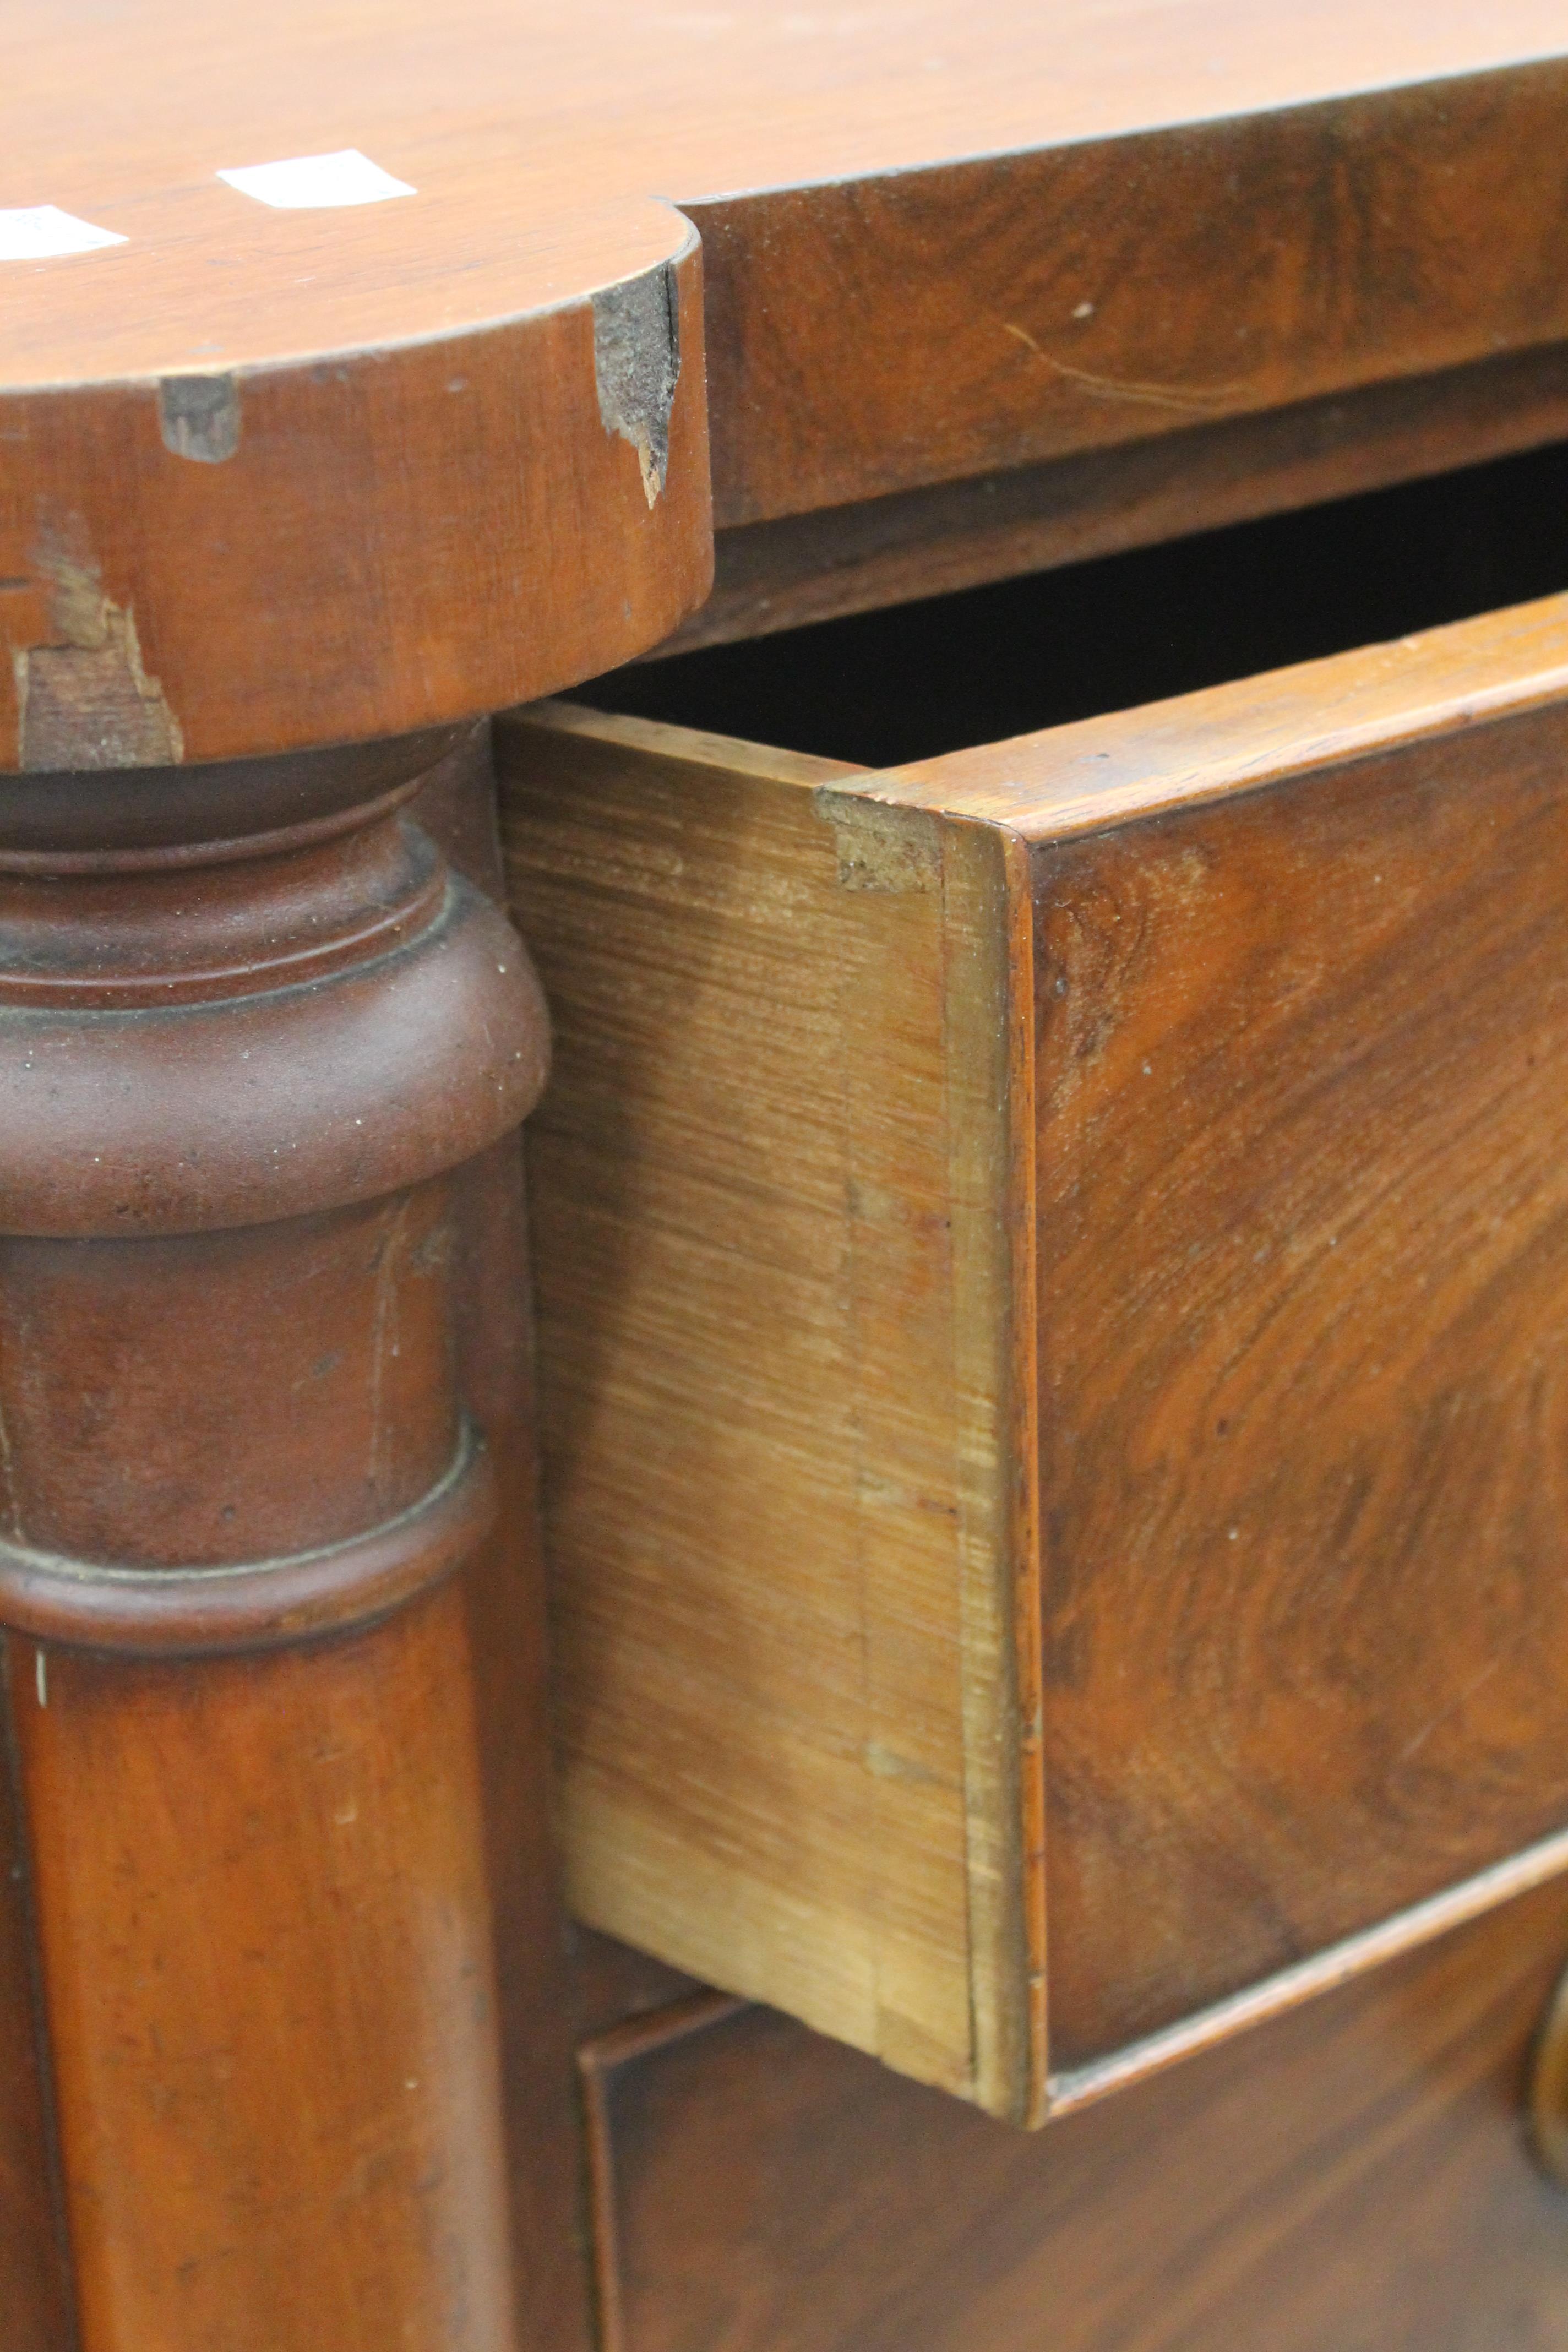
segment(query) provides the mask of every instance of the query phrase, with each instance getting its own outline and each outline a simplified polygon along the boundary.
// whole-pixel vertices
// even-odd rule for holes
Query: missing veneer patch
[[[938,821],[928,813],[892,807],[824,786],[813,794],[816,814],[833,826],[840,888],[894,893],[931,891],[939,886],[941,871]]]
[[[47,535],[38,551],[37,566],[50,586],[50,622],[58,634],[56,642],[14,650],[20,769],[39,772],[172,765],[184,760],[183,733],[157,680],[143,667],[133,615],[104,595],[99,571],[78,530]]]
[[[669,266],[601,290],[592,297],[596,388],[601,416],[605,431],[619,435],[637,450],[647,504],[652,508],[664,488],[668,473],[670,416],[680,368],[678,287],[674,269]]]
[[[236,453],[240,436],[240,404],[237,380],[228,374],[194,374],[163,379],[159,385],[159,415],[163,443],[172,453],[201,463],[223,463]]]

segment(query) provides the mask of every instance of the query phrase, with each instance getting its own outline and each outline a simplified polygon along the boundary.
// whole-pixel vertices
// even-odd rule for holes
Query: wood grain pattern
[[[1027,2141],[767,2011],[755,2011],[617,2065],[603,2080],[618,2231],[623,2352],[1559,2352],[1568,2338],[1568,2263],[1562,2191],[1535,2171],[1526,2147],[1521,2100],[1532,2042],[1568,1943],[1568,1905],[1559,1886],[1545,1890],[1310,2008]]]
[[[1016,1721],[1037,1712],[1035,1599],[1032,1484],[1015,1475],[1032,1423],[1031,1218],[995,1223],[998,1190],[1028,1195],[1026,1027],[1005,1009],[1027,992],[1028,928],[1011,928],[999,838],[975,828],[943,853],[938,827],[887,816],[834,788],[842,770],[556,705],[501,722],[497,735],[515,902],[535,934],[557,1025],[557,1081],[530,1143],[540,1277],[545,1514],[553,1565],[569,1895],[581,1916],[738,1990],[771,1996],[898,2066],[1024,2119],[1041,2087],[1039,1805],[1016,1760]]]
[[[679,304],[685,357],[674,399],[663,488],[650,504],[636,449],[603,424],[595,391],[595,324],[590,293],[532,316],[451,314],[444,288],[467,282],[464,257],[495,227],[493,173],[440,205],[427,274],[412,273],[395,234],[383,276],[399,293],[395,325],[373,311],[353,341],[354,304],[345,299],[332,330],[303,318],[293,360],[240,342],[230,369],[239,421],[235,451],[222,463],[197,463],[170,449],[160,428],[160,389],[215,326],[203,299],[215,268],[237,276],[251,317],[289,319],[263,268],[240,270],[247,239],[287,245],[290,269],[318,257],[295,231],[216,225],[204,250],[174,238],[189,317],[168,289],[116,317],[159,317],[172,340],[150,373],[145,355],[107,352],[96,381],[0,383],[0,605],[9,654],[0,678],[0,763],[30,771],[158,766],[280,752],[304,744],[375,737],[480,712],[640,652],[704,594],[710,569],[698,254],[689,230],[658,211],[624,249]],[[367,263],[363,236],[337,228],[339,270]],[[129,246],[164,282],[171,257],[156,243]],[[322,239],[319,215],[276,215]]]
[[[1465,622],[1154,703],[900,768],[868,788],[875,798],[1005,825],[1026,843],[1054,841],[1300,778],[1408,744],[1462,735],[1478,721],[1522,714],[1560,700],[1568,686],[1568,597],[1552,595]]]
[[[498,1523],[465,1576],[484,1802],[487,1892],[493,1927],[520,2341],[558,2352],[585,2352],[593,2325],[582,2246],[584,2223],[577,2169],[563,2158],[578,2145],[574,2042],[589,2022],[574,2003],[576,1976],[568,1977],[557,1853],[548,1807],[550,1711],[534,1429],[532,1315],[520,1140],[512,1135],[482,1154],[458,1176],[453,1216],[459,1244],[455,1296],[459,1387],[497,1466]],[[433,772],[412,804],[414,816],[474,887],[504,903],[489,729],[478,729]]]
[[[0,2300],[6,2352],[58,2352],[75,2343],[74,2312],[66,2254],[42,2019],[38,2012],[33,1917],[25,1835],[17,1804],[7,1697],[5,1710],[5,1770],[0,1777]]]
[[[963,1603],[950,1567],[962,1486],[950,1294],[924,1268],[946,1225],[949,1134],[924,1116],[943,1049],[930,843],[900,847],[854,804],[813,803],[842,772],[831,765],[684,739],[663,759],[664,731],[561,709],[498,729],[511,876],[524,920],[537,921],[566,1080],[531,1149],[542,1362],[546,1525],[555,1565],[570,1894],[582,1916],[746,1991],[786,1982],[801,2011],[921,2074],[964,2084],[972,2069],[963,1729],[958,1701]],[[753,1059],[759,1023],[774,1041],[765,1085],[739,1083]],[[847,891],[865,917],[849,953],[835,908]],[[679,1646],[668,1643],[668,1601],[688,1572]],[[624,1507],[635,1483],[647,1502],[637,1533]],[[645,1744],[620,1736],[626,1709],[650,1728]],[[734,1279],[743,1272],[753,1310],[736,1320]],[[574,1832],[578,1818],[617,1825],[608,1840]],[[876,1095],[852,1082],[858,1067],[882,1074]]]
[[[1568,1810],[1554,1740],[1562,1183],[1562,761],[1568,600],[1557,598],[1414,639],[874,778],[845,778],[644,721],[545,710],[502,730],[513,879],[561,1017],[560,1076],[538,1129],[547,1486],[559,1580],[567,1832],[574,1900],[595,1922],[1018,2118],[1164,2060],[1167,2031],[1227,2032],[1226,2000],[1276,1983],[1280,2004],[1319,1987],[1295,1965],[1402,1915],[1413,1939],[1444,1922],[1414,1907],[1562,1830]],[[889,1881],[931,1890],[921,1967],[968,1976],[968,2017],[906,2049],[856,1994],[848,1957],[887,1932]],[[868,1785],[910,1757],[965,1790],[963,1836]],[[835,1759],[837,1801],[805,1802],[784,1778],[795,1739]],[[858,1685],[828,1672],[820,1627],[862,1628]],[[807,1970],[785,1920],[833,1882]],[[784,1246],[809,1170],[819,1226]],[[1030,1888],[1044,1790],[1046,1916]],[[847,1434],[858,1448],[856,1515],[842,1517]],[[910,1552],[900,1513],[911,1500],[931,1535]],[[1335,1959],[1331,1975],[1386,1957],[1373,1942]]]
[[[1424,376],[1332,394],[1243,418],[1181,425],[1161,435],[1027,466],[718,531],[713,593],[654,656],[770,634],[1161,542],[1398,483],[1417,480],[1568,437],[1568,350],[1554,345]]]
[[[580,2044],[577,2055],[584,2113],[584,2139],[591,2191],[591,2226],[599,2352],[625,2352],[626,2330],[612,2098],[615,2079],[622,2067],[725,2021],[744,2007],[735,1997],[699,1989],[679,2000],[642,2015],[629,2015]]]
[[[116,240],[98,251],[0,266],[0,764],[13,772],[0,862],[1,1584],[31,1878],[37,1945],[85,2352],[238,2346],[578,2342],[562,2039],[536,1740],[540,1696],[514,1129],[543,1070],[538,1009],[517,944],[397,815],[396,798],[468,715],[623,662],[669,632],[706,589],[712,506],[742,524],[1112,449],[1355,390],[1521,360],[1568,335],[1559,257],[1564,44],[1547,0],[1387,0],[1279,25],[1244,0],[1076,0],[1046,25],[1018,0],[896,0],[834,19],[412,0],[284,0],[268,13],[24,0],[0,27],[0,207],[65,205]],[[554,1518],[563,1557],[612,1571],[567,1628],[567,1815],[583,1906],[1018,2120],[1047,2098],[1042,1889],[1062,1888],[1066,2060],[1165,2015],[1155,1958],[1132,1937],[1093,1985],[1095,1810],[1042,1853],[1045,1784],[1038,1685],[1061,1655],[1040,1624],[1036,1476],[1053,1509],[1072,1481],[1034,1434],[1035,1381],[1061,1385],[1036,1297],[1034,966],[1057,972],[1021,829],[785,758],[658,741],[557,712],[518,728],[540,796],[526,868],[584,961],[576,1040],[602,1064],[542,1148],[568,1209],[545,1223]],[[385,205],[271,214],[219,180],[224,169],[348,145],[411,184]],[[1184,824],[1205,797],[1455,726],[1409,712],[1311,749],[1172,751]],[[33,2237],[32,2326],[50,2264],[16,1992],[0,2053],[22,2081],[0,2176]],[[1543,885],[1509,915],[1495,962],[1551,979]],[[1296,1916],[1226,1965],[1332,1933],[1345,1915],[1309,1885]],[[1529,1829],[1528,1739],[1473,1843]],[[489,1486],[467,1414],[503,1450],[505,1529],[476,1549]],[[1090,530],[1126,529],[1127,483],[1078,477]],[[1502,646],[1472,683],[1489,719],[1521,696]],[[607,888],[589,830],[586,809],[626,821]],[[1485,1593],[1428,1680],[1486,1646]],[[1542,1701],[1498,1670],[1477,1721]],[[1254,433],[1212,463],[1257,478],[1276,462]],[[1198,1937],[1180,1998],[1227,1981]],[[1398,430],[1367,463],[1410,462]]]
[[[1563,1300],[1560,1024],[1563,726],[1557,711],[1502,740],[1420,751],[1327,782],[1289,812],[1255,803],[1142,834],[1135,885],[1114,850],[1068,856],[1039,878],[1045,988],[1067,982],[1043,1093],[1042,1465],[1058,1529],[1046,1591],[1055,2031],[1063,2063],[1290,1958],[1346,1924],[1347,1899],[1370,1919],[1563,1822],[1568,1803],[1555,1734],[1562,1510],[1559,1333]],[[1129,1905],[1150,1947],[1136,1986],[1108,1987],[1108,1963],[1125,1955]],[[1141,1013],[1124,1021],[1120,941],[1137,960]]]
[[[1249,114],[1162,128],[776,194],[760,193],[741,208],[690,204],[711,281],[715,416],[730,418],[731,383],[778,418],[772,433],[721,428],[715,439],[715,499],[721,520],[736,524],[1126,440],[1483,355],[1469,333],[1479,275],[1490,274],[1494,351],[1560,339],[1547,258],[1563,192],[1553,128],[1562,106],[1561,68],[1552,63],[1501,75]],[[822,296],[868,282],[879,289],[874,306]]]
[[[6,263],[0,480],[0,760],[38,771],[215,760],[394,732],[546,692],[645,651],[702,599],[711,561],[703,350],[710,341],[718,514],[736,525],[886,496],[1534,349],[1568,334],[1555,239],[1563,202],[1562,26],[1549,0],[1504,0],[1480,21],[1463,0],[1341,0],[1309,30],[1260,18],[1249,0],[1076,1],[1043,25],[1019,0],[888,0],[816,41],[772,10],[650,17],[468,0],[434,26],[419,1],[284,0],[265,20],[163,0],[109,18],[85,1],[25,0],[0,32],[5,208],[54,204],[120,241],[99,250]],[[349,209],[273,211],[218,179],[220,171],[351,145],[415,193]]]
[[[485,1896],[479,1868],[478,1764],[471,1712],[453,1701],[469,1677],[461,1593],[450,1585],[366,1639],[278,1660],[137,1665],[54,1651],[42,1672],[25,1644],[12,1682],[39,1863],[40,1916],[84,2341],[95,2352],[224,2341],[248,2348],[321,2340],[372,2346],[396,2335],[484,2348],[506,2340],[513,2324]],[[280,1792],[297,1791],[286,1835]]]
[[[1058,2064],[1076,2065],[1560,1825],[1568,1790],[1553,1766],[1557,1531],[1560,1084],[1563,668],[1568,604],[1563,600],[1087,730],[1059,730],[1037,769],[1019,744],[1011,761],[1032,806],[1038,965],[1042,1484],[1051,1498],[1045,1592],[1053,2045]],[[947,764],[960,801],[1006,753]],[[1284,795],[1245,789],[1294,772],[1310,785]],[[1183,789],[1226,798],[1172,810]],[[1135,801],[1152,821],[1108,824]]]

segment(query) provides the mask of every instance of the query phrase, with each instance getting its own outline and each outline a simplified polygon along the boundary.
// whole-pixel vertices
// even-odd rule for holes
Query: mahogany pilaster
[[[512,2344],[530,2282],[518,2274],[490,1885],[494,1835],[482,1780],[466,1568],[494,1544],[499,1482],[462,1370],[465,1230],[476,1183],[458,1175],[515,1129],[543,1081],[544,1015],[525,952],[495,908],[451,868],[404,805],[448,743],[433,738],[163,776],[87,773],[10,780],[0,813],[0,1588],[31,1950],[81,2352],[495,2352]]]
[[[543,1079],[544,1023],[527,962],[495,904],[482,720],[647,652],[707,594],[713,559],[699,236],[664,195],[573,174],[548,188],[488,94],[491,38],[465,36],[460,77],[430,11],[223,16],[161,3],[123,26],[28,7],[0,69],[0,1615],[12,1796],[0,1810],[0,2352],[585,2352],[587,2285],[547,1786],[546,1675],[534,1512],[519,1124]],[[274,163],[269,193],[230,167]]]

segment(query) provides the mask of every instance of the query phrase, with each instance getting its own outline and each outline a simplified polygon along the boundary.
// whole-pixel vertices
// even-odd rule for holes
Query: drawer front
[[[1077,2066],[1426,1896],[1568,1821],[1568,806],[1561,712],[1518,720],[1495,745],[1421,742],[1312,779],[1032,852],[1037,963],[1038,1335],[1047,1867],[1053,2063]]]
[[[1008,2116],[1037,2120],[1492,1902],[1568,1861],[1568,1753],[1560,1736],[1568,1402],[1568,599],[877,778],[627,720],[543,709],[503,731],[514,887],[558,1017],[559,1073],[532,1141],[550,1522],[557,1572],[564,1818],[574,1901],[590,1920]]]
[[[1568,2200],[1531,2165],[1521,2113],[1531,2040],[1568,1944],[1568,1902],[1550,1888],[1194,2063],[1027,2138],[877,2067],[773,2012],[755,2009],[689,2032],[690,2006],[637,2032],[587,2053],[598,2153],[595,2202],[607,2352],[1563,2352],[1568,2345]]]

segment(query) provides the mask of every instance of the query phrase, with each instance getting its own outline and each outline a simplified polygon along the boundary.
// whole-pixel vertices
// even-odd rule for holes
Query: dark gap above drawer
[[[1127,707],[1441,625],[1568,586],[1568,445],[1561,444],[1426,480],[1000,583],[629,667],[574,690],[574,698],[598,707],[878,767],[891,766]]]

